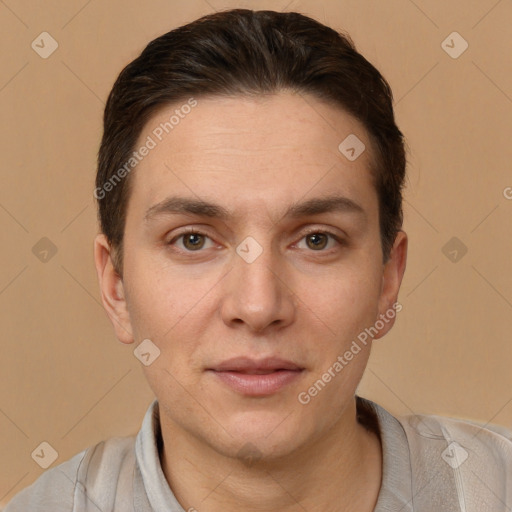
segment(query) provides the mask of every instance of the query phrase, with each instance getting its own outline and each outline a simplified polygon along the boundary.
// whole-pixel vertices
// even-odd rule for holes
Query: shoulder
[[[512,431],[503,427],[490,424],[478,423],[473,421],[435,415],[409,415],[396,418],[402,425],[407,436],[411,453],[411,459],[415,458],[415,464],[420,467],[428,466],[432,470],[437,466],[457,468],[463,464],[469,468],[489,468],[503,477],[512,478]]]
[[[107,505],[112,499],[112,492],[116,490],[119,478],[124,473],[128,474],[133,469],[134,457],[134,446],[135,436],[130,437],[114,437],[91,446],[58,465],[45,471],[37,480],[14,496],[5,508],[4,512],[44,512],[48,511],[57,512],[68,512],[88,509],[83,504],[94,498],[93,494],[104,495],[96,505]]]
[[[506,452],[512,450],[512,431],[504,427],[488,423],[480,423],[470,420],[434,415],[418,415],[399,416],[397,418],[404,427],[408,435],[414,438],[443,440],[458,439],[462,439],[468,442],[468,446],[476,448],[482,446],[503,448]]]
[[[87,449],[74,456],[70,459],[52,468],[45,471],[37,480],[17,494],[11,500],[7,505],[3,512],[20,512],[29,510],[36,512],[48,510],[54,510],[58,512],[72,511],[73,505],[74,488],[77,479],[76,476],[79,468],[88,450]]]

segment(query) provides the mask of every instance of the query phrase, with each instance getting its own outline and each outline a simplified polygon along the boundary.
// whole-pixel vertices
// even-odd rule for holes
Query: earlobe
[[[105,235],[102,232],[95,237],[94,244],[94,259],[99,283],[102,302],[105,309],[112,323],[118,339],[123,343],[133,343],[134,340],[131,327],[127,306],[123,281],[114,268],[112,260],[112,249]]]
[[[401,229],[397,234],[388,261],[384,264],[384,268],[382,278],[381,293],[379,303],[379,319],[385,318],[384,326],[375,337],[375,339],[380,338],[386,334],[392,327],[395,321],[396,314],[402,309],[402,305],[398,302],[398,295],[404,273],[406,266],[408,239],[407,234]]]

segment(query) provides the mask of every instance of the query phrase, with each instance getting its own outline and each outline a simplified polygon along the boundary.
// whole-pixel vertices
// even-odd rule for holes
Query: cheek
[[[126,275],[130,275],[130,281],[126,284],[129,311],[134,330],[139,331],[143,337],[166,338],[175,330],[179,330],[182,326],[181,319],[185,319],[194,309],[212,286],[209,279],[194,280],[183,269],[169,265],[163,266],[161,261],[155,261],[141,253],[132,257],[131,261],[126,261]]]
[[[144,262],[142,258],[137,262],[133,262],[129,270],[130,279],[127,296],[129,312],[133,331],[137,341],[148,338],[159,348],[161,354],[154,364],[147,368],[147,376],[151,380],[153,371],[167,369],[181,381],[185,381],[189,377],[193,379],[200,360],[197,356],[198,351],[208,338],[209,326],[215,325],[218,308],[213,307],[215,285],[222,276],[203,274],[201,279],[194,277],[180,269],[170,267],[164,268]],[[191,375],[187,377],[187,367]]]
[[[378,302],[380,291],[381,276],[378,267],[359,269],[346,267],[338,271],[334,271],[324,278],[308,279],[302,282],[301,291],[297,294],[310,311],[307,315],[316,325],[322,326],[327,334],[326,345],[332,344],[333,339],[337,340],[335,345],[344,344],[374,322],[378,314]]]
[[[197,353],[205,336],[205,322],[210,322],[212,313],[209,308],[208,291],[212,286],[208,279],[192,283],[189,277],[182,272],[178,273],[170,269],[151,271],[151,266],[142,264],[132,266],[129,293],[129,313],[137,343],[145,339],[150,339],[160,351],[158,357],[150,365],[142,367],[148,382],[156,396],[160,398],[164,396],[174,404],[178,404],[183,393],[183,386],[195,384],[200,375],[199,363]]]

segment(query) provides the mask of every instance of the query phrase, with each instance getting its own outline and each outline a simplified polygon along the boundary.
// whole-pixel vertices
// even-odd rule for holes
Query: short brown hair
[[[350,37],[299,13],[233,9],[204,16],[186,25],[177,28],[151,41],[139,56],[125,67],[119,75],[107,100],[104,115],[104,131],[99,151],[95,195],[98,200],[100,226],[112,246],[115,270],[122,276],[123,257],[122,244],[131,179],[129,174],[113,183],[116,174],[131,157],[138,139],[147,121],[164,106],[194,97],[215,95],[230,96],[274,93],[285,89],[309,94],[340,107],[362,122],[369,134],[374,159],[371,171],[379,202],[379,218],[383,261],[387,260],[397,234],[403,224],[402,189],[405,176],[406,159],[404,139],[394,120],[392,89],[377,69],[358,53]],[[107,193],[105,184],[111,181]]]

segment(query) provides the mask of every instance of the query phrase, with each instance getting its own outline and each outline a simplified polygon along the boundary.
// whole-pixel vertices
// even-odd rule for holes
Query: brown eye
[[[335,233],[325,230],[311,230],[308,232],[304,233],[297,247],[301,249],[311,250],[320,253],[328,253],[328,252],[346,245],[342,238]]]
[[[205,240],[203,235],[199,233],[188,233],[183,236],[183,246],[188,250],[193,250],[201,249],[204,245]]]
[[[328,242],[328,235],[321,233],[314,233],[306,236],[306,238],[308,247],[314,250],[321,250],[325,248]]]
[[[195,230],[189,229],[174,237],[167,245],[176,246],[177,249],[182,252],[202,252],[201,249],[213,248],[214,244],[211,238],[204,233]]]

